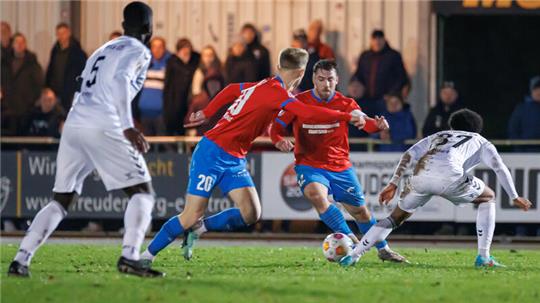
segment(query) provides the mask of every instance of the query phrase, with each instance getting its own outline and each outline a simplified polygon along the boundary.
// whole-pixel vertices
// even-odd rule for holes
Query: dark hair
[[[450,117],[448,123],[452,130],[457,130],[466,131],[470,132],[479,133],[483,130],[483,120],[481,116],[475,112],[471,110],[467,109],[462,109],[453,113]]]
[[[60,30],[58,29],[62,28],[70,29],[70,27],[67,23],[63,22],[59,23],[56,26],[56,30]]]
[[[385,36],[384,31],[380,29],[376,29],[372,31],[371,38],[384,38]]]
[[[247,23],[242,26],[241,31],[248,29],[252,30],[256,35],[258,32],[256,27],[251,23]]]
[[[26,37],[20,32],[16,32],[16,34],[15,32],[11,38],[12,42],[13,41],[17,38],[20,37],[24,39],[25,41],[26,39]]]
[[[395,92],[395,91],[384,95],[384,96],[386,100],[392,98],[396,98],[403,104],[405,103],[402,94],[399,92]]]
[[[336,60],[328,59],[324,59],[317,62],[316,62],[313,68],[313,74],[315,74],[318,70],[322,69],[323,70],[330,71],[335,70],[337,73],[337,65],[335,61]]]
[[[192,44],[190,40],[186,38],[179,38],[176,44],[176,50],[177,52],[183,48],[186,47],[188,47],[193,50],[193,48]]]

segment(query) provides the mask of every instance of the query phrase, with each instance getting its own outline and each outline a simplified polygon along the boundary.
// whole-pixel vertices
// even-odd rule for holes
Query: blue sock
[[[358,221],[356,222],[358,227],[362,233],[363,234],[365,235],[371,227],[377,223],[376,219],[372,216],[369,222],[360,222]],[[378,250],[379,249],[383,248],[388,244],[386,240],[382,240],[384,241],[378,242],[375,245],[375,246]]]
[[[231,231],[242,228],[247,226],[242,217],[239,208],[230,208],[219,213],[204,219],[204,225],[208,231]]]
[[[335,205],[331,204],[329,208],[323,213],[319,214],[320,219],[334,232],[342,233],[348,235],[353,233],[347,224],[345,219],[343,215],[339,209]]]
[[[178,216],[174,216],[169,219],[161,228],[159,232],[155,235],[153,239],[147,248],[150,253],[154,256],[175,240],[178,236],[184,232],[184,229],[180,223]]]

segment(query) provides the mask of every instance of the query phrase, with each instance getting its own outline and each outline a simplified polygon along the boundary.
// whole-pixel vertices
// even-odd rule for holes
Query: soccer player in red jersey
[[[222,118],[213,129],[209,130],[198,144],[192,156],[186,206],[181,214],[168,220],[154,238],[141,257],[150,261],[179,235],[189,231],[188,235],[184,240],[184,257],[190,260],[194,241],[205,231],[229,231],[245,227],[259,220],[261,211],[258,195],[250,175],[246,168],[246,155],[256,137],[263,133],[280,110],[285,109],[299,116],[321,123],[349,122],[358,127],[364,127],[365,121],[363,117],[345,112],[305,105],[289,93],[297,87],[303,77],[309,54],[304,49],[288,48],[281,51],[279,57],[278,76],[255,83],[233,84],[228,86],[214,98],[207,108],[192,115],[188,127],[196,126],[205,122],[223,106],[232,103]],[[202,220],[211,193],[216,185],[233,200],[236,206]]]
[[[343,233],[350,236],[356,244],[358,240],[347,224],[343,215],[339,209],[329,201],[328,195],[332,194],[335,201],[340,202],[355,220],[360,231],[364,234],[377,222],[366,207],[363,191],[356,174],[349,159],[348,124],[339,121],[331,123],[320,123],[312,119],[299,116],[285,109],[280,112],[276,118],[271,130],[272,141],[280,151],[287,152],[294,148],[297,176],[299,185],[304,195],[312,204],[318,213],[321,220],[333,231]],[[336,64],[333,60],[321,60],[314,65],[313,76],[314,89],[300,93],[295,97],[300,101],[306,104],[345,112],[362,114],[360,106],[352,99],[344,96],[335,90],[338,80]],[[384,261],[402,262],[407,261],[404,257],[391,250],[385,240],[375,244],[379,251],[378,257]],[[389,128],[384,117],[365,118],[366,122],[364,130],[369,133],[377,132]],[[286,130],[286,126],[292,123],[296,145],[282,137]]]

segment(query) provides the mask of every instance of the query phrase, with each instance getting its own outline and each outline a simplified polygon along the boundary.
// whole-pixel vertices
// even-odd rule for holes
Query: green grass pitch
[[[198,248],[192,261],[183,261],[177,245],[162,252],[155,262],[155,268],[166,272],[167,276],[162,279],[146,279],[118,274],[114,265],[121,249],[117,245],[87,245],[55,244],[45,245],[36,255],[33,262],[31,279],[6,277],[7,268],[17,249],[16,245],[1,244],[1,302],[23,302],[27,303],[48,302],[218,302],[406,302],[540,302],[540,250],[527,250],[512,252],[505,250],[496,250],[492,253],[509,268],[485,270],[472,267],[476,251],[459,249],[398,249],[412,261],[412,265],[400,265],[379,262],[373,250],[355,268],[342,268],[325,260],[318,248],[286,247],[282,248],[264,247],[210,247]]]

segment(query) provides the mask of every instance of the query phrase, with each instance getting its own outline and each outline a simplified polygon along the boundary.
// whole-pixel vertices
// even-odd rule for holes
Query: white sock
[[[195,234],[200,237],[200,236],[206,232],[207,232],[207,229],[203,221],[202,220],[200,225],[196,227],[192,227]]]
[[[479,204],[478,208],[476,224],[477,233],[478,241],[478,254],[485,258],[490,258],[490,247],[492,242],[495,226],[495,218],[496,206],[494,200],[489,202]]]
[[[56,228],[61,221],[67,214],[66,210],[56,201],[52,200],[44,207],[39,211],[33,220],[25,236],[21,242],[19,249],[14,259],[16,261],[24,265],[29,265],[34,254],[37,250],[47,239]]]
[[[155,256],[150,253],[148,249],[147,249],[141,254],[140,259],[153,261],[155,257]]]
[[[155,200],[152,195],[140,193],[132,196],[129,202],[124,215],[124,226],[125,232],[123,237],[122,252],[122,256],[131,260],[140,260],[140,248],[144,240],[145,234],[152,218],[151,214]]]
[[[390,227],[382,227],[374,224],[362,238],[359,244],[355,247],[354,251],[354,255],[358,257],[362,256],[376,243],[386,239],[393,229]]]

